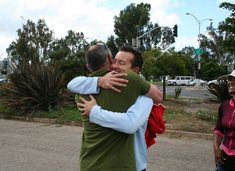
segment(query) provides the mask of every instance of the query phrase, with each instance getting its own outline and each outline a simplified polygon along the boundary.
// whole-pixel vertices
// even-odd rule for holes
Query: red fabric
[[[156,143],[155,137],[156,139],[157,134],[160,134],[164,132],[165,130],[165,123],[163,119],[163,115],[166,108],[165,106],[161,104],[156,104],[158,105],[153,105],[150,115],[148,119],[147,130],[146,128],[145,136],[147,147],[148,148],[152,145]]]

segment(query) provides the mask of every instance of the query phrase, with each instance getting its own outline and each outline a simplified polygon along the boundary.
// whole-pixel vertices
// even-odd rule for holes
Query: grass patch
[[[44,111],[37,112],[32,114],[32,117],[39,117],[44,118],[55,119],[63,121],[81,121],[81,116],[80,111],[76,108],[78,107],[69,106],[65,106],[63,107],[59,107],[55,109],[50,109],[48,112]]]
[[[215,123],[217,119],[217,114],[215,113],[210,112],[206,111],[198,111],[196,114],[197,117],[202,120],[211,122]]]
[[[204,100],[197,99],[191,98],[185,98],[179,97],[181,98],[176,99],[172,96],[171,98],[167,98],[163,103],[167,108],[164,113],[164,119],[167,125],[167,129],[199,132],[210,133],[214,126],[217,118],[217,114],[218,104]],[[64,123],[68,122],[73,121],[80,124],[81,119],[81,115],[75,104],[73,100],[71,102],[65,103],[62,107],[58,107],[54,109],[49,108],[49,111],[42,111],[30,114],[20,113],[20,111],[15,111],[7,109],[4,105],[0,98],[0,116],[17,116],[37,118],[44,118],[55,119],[59,123]]]
[[[0,99],[0,116],[4,117],[5,118],[10,118],[13,116],[31,117],[44,118],[55,119],[62,122],[65,121],[71,121],[80,122],[81,120],[81,116],[80,112],[75,105],[68,105],[60,107],[52,108],[49,109],[49,111],[40,111],[33,113],[23,113],[12,109],[8,109]]]
[[[214,127],[216,118],[217,118],[217,112],[219,104],[217,103],[211,102],[206,99],[189,98],[185,98],[181,97],[177,99],[176,100],[174,97],[167,99],[164,101],[164,105],[168,108],[167,109],[164,114],[164,119],[168,125],[167,124],[167,129],[179,130],[184,131],[197,132],[208,133],[212,133],[212,131]]]
[[[168,108],[164,113],[165,120],[168,121],[174,120],[177,119],[186,118],[190,118],[192,115],[192,113],[188,112],[185,111],[180,109],[180,110]]]

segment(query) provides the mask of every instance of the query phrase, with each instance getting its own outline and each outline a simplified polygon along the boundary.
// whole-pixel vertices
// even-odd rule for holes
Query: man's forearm
[[[85,94],[97,94],[99,93],[99,89],[97,85],[98,81],[98,78],[100,77],[90,77],[80,76],[78,77],[77,77],[73,79],[68,83],[67,87],[72,93]]]
[[[111,128],[124,133],[132,134],[134,133],[146,122],[152,108],[153,103],[152,99],[149,98],[144,96],[140,96],[136,101],[134,105],[133,105],[128,109],[126,113],[121,113],[108,111],[103,109],[99,106],[97,105],[93,107],[90,113],[90,121],[104,127]]]
[[[147,119],[150,113],[153,103],[152,99],[149,98],[144,96],[140,96],[137,100],[135,104],[130,107],[126,113],[117,113],[104,110],[97,106],[90,112],[90,121],[97,124],[102,125],[100,126],[111,128],[116,130],[122,132],[130,134],[134,133],[139,128],[140,128]],[[98,92],[97,87],[98,81],[98,77],[77,77],[72,80],[71,80],[67,86],[70,91],[74,93],[85,94],[97,94]]]
[[[161,103],[163,99],[162,93],[158,87],[152,84],[150,84],[150,88],[148,93],[145,95],[153,99],[153,101],[156,105],[156,103]]]

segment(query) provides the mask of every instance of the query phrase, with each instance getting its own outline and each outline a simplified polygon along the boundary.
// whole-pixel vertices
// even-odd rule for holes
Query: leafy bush
[[[64,75],[58,71],[56,67],[46,64],[42,62],[31,63],[27,62],[22,62],[19,64],[12,68],[14,72],[10,76],[10,82],[5,86],[3,88],[4,93],[6,94],[5,99],[6,105],[11,108],[16,109],[22,112],[34,112],[42,110],[47,112],[49,109],[61,104],[65,98],[66,94],[64,93],[65,87]]]
[[[223,76],[217,79],[217,83],[210,85],[210,87],[208,87],[209,92],[214,95],[217,99],[219,101],[223,101],[232,97],[229,94],[228,89],[228,85],[227,81],[226,76]]]
[[[175,90],[175,96],[173,96],[177,99],[181,93],[182,91],[182,87],[176,87]]]

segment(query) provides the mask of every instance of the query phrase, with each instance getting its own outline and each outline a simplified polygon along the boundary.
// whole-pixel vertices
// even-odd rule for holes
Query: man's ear
[[[141,72],[140,71],[140,68],[138,67],[133,67],[132,70],[133,71],[137,73]]]
[[[89,65],[87,64],[86,63],[86,67],[91,73],[92,71]]]

